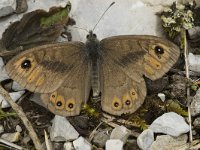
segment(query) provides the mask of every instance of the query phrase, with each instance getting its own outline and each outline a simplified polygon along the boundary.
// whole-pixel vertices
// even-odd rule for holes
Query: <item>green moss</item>
[[[42,27],[46,27],[46,28],[52,25],[53,25],[58,22],[63,20],[63,18],[65,18],[68,14],[70,10],[69,5],[66,6],[66,7],[62,9],[58,12],[57,12],[50,16],[46,17],[42,17],[40,20],[40,24]]]

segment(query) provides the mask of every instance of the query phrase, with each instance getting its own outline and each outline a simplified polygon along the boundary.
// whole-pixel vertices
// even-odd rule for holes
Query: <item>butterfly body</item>
[[[87,102],[91,88],[92,89],[94,97],[101,95],[101,106],[104,111],[114,115],[120,115],[134,112],[143,104],[146,94],[146,85],[143,76],[145,76],[153,80],[160,78],[170,69],[179,57],[179,48],[171,42],[158,37],[146,35],[124,35],[111,37],[98,41],[96,35],[91,31],[87,37],[87,43],[77,42],[55,43],[41,46],[30,49],[18,55],[9,61],[6,67],[6,69],[11,78],[16,81],[21,85],[31,91],[41,93],[41,98],[46,107],[53,113],[64,116],[71,116],[78,115],[80,112],[82,104]]]

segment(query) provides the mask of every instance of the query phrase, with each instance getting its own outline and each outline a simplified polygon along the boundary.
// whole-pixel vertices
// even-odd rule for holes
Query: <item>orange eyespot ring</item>
[[[56,91],[52,93],[51,92],[50,98],[50,102],[54,104],[55,104],[57,97],[57,92]]]
[[[75,100],[74,99],[70,99],[66,101],[65,109],[68,111],[74,111],[75,109]]]
[[[55,102],[55,105],[56,109],[60,110],[64,109],[65,105],[65,102],[64,97],[59,95],[58,97],[57,95],[57,98]]]
[[[133,101],[137,99],[138,99],[138,95],[135,89],[133,88],[132,88],[129,93],[130,93],[130,96]]]
[[[120,99],[116,97],[115,96],[112,102],[112,108],[115,110],[121,110],[122,108],[122,103]]]
[[[126,93],[123,97],[122,102],[123,100],[123,107],[126,109],[130,109],[132,107],[133,103],[131,98],[129,94],[130,93]],[[133,94],[135,94],[134,92]]]

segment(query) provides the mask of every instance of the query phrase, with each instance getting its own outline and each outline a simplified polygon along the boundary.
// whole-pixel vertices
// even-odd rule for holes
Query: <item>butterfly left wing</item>
[[[144,101],[146,94],[146,86],[143,77],[143,75],[153,80],[157,79],[161,77],[169,70],[179,57],[179,48],[171,42],[161,38],[153,36],[137,36],[129,35],[127,36],[120,36],[112,37],[104,39],[100,42],[100,53],[102,60],[102,98],[101,102],[103,110],[111,114],[118,115],[127,113],[131,113],[137,110],[141,105]],[[132,91],[134,91],[135,95],[131,95]]]

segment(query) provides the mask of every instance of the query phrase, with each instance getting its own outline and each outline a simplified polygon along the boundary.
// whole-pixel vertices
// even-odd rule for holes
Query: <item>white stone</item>
[[[52,127],[50,131],[50,135],[51,141],[58,141],[58,142],[62,141],[66,141],[73,140],[78,138],[79,134],[69,122],[65,117],[60,116],[56,115],[52,122]]]
[[[159,117],[155,120],[153,122],[150,126],[149,129],[153,130],[153,132],[158,133],[162,133],[174,136],[176,137],[184,133],[187,133],[189,130],[189,126],[185,121],[185,119],[181,116],[173,112],[168,112],[170,113],[166,113]]]
[[[151,129],[147,129],[145,130],[139,135],[137,139],[137,143],[140,149],[144,150],[148,150],[152,143],[153,143],[154,139],[154,134],[152,130]]]
[[[79,138],[73,141],[73,143],[75,150],[91,150],[91,144],[86,140],[82,137],[79,137]]]
[[[70,142],[65,142],[63,147],[64,149],[65,150],[74,150],[73,144]]]
[[[8,133],[2,134],[1,138],[10,142],[18,142],[20,138],[20,133],[19,132],[15,132],[13,133]]]
[[[198,89],[195,96],[193,98],[191,104],[191,115],[194,116],[200,113],[200,89]]]
[[[158,93],[158,97],[164,102],[166,98],[165,94],[163,93]]]
[[[16,7],[16,0],[1,0],[0,3],[0,17],[3,17],[11,14],[15,11]]]
[[[40,96],[41,94],[38,93],[34,93],[30,98],[30,100],[36,103],[41,106],[45,107],[44,103],[42,102]]]
[[[115,127],[112,131],[110,137],[110,139],[119,139],[124,142],[126,142],[127,139],[130,134],[130,132],[126,127],[122,126],[117,126],[119,127]]]
[[[188,57],[189,63],[189,68],[191,71],[200,72],[200,55],[195,55],[191,53],[190,52]]]
[[[14,91],[19,91],[24,90],[24,88],[20,86],[17,82],[13,81],[12,88]]]
[[[2,57],[0,57],[0,82],[4,80],[9,79],[9,77],[6,72],[4,67],[4,63]],[[0,30],[1,30],[1,29],[0,28]]]
[[[115,4],[107,11],[105,15],[101,20],[94,31],[99,39],[101,39],[112,36],[118,35],[135,34],[144,35],[144,34],[148,35],[152,35],[163,36],[163,29],[158,15],[156,15],[156,12],[161,11],[157,9],[157,5],[149,5],[149,1],[129,0],[123,1],[125,0],[115,0]],[[113,1],[113,0],[102,1],[98,0],[78,0],[74,1],[71,1],[72,5],[71,16],[77,21],[75,26],[83,28],[87,30],[92,30],[102,14]],[[87,32],[83,30],[71,27],[72,35],[72,40],[85,41]],[[161,4],[167,1],[163,0],[159,2]],[[174,0],[170,0],[170,5]]]
[[[111,139],[106,142],[105,150],[123,150],[123,144],[124,144],[121,140],[117,139]]]
[[[22,132],[22,130],[21,126],[17,125],[16,128],[17,133],[18,132]]]
[[[183,134],[185,135],[182,135],[178,137],[174,137],[167,135],[165,135],[157,136],[156,140],[154,141],[149,149],[150,150],[185,150],[185,148],[182,148],[186,145],[188,137],[186,136],[188,135]]]
[[[19,91],[17,92],[13,92],[8,94],[11,96],[11,97],[13,101],[17,101],[25,92],[26,91]],[[7,102],[2,95],[0,95],[0,99],[1,107],[4,108],[10,107],[10,106]]]

